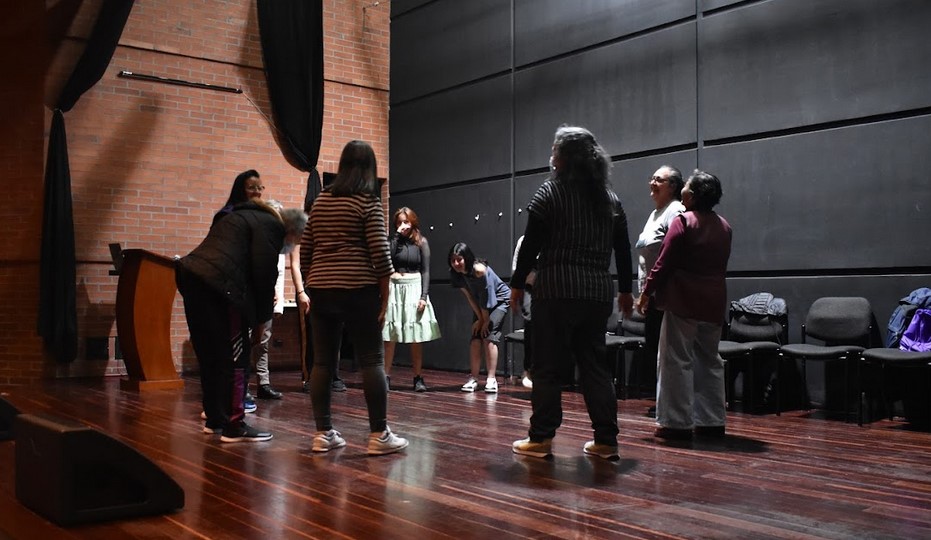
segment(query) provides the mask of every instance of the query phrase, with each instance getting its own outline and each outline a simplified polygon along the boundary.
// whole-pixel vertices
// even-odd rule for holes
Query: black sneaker
[[[283,395],[281,392],[277,391],[272,387],[268,384],[261,384],[258,389],[257,396],[260,399],[267,399],[278,400],[282,399]]]
[[[336,378],[331,383],[331,390],[335,392],[344,392],[348,390],[345,383],[342,379]]]
[[[225,443],[248,442],[262,442],[267,441],[273,438],[273,434],[266,432],[262,432],[244,423],[237,428],[232,428],[228,427],[223,430],[220,440]]]
[[[414,376],[413,386],[415,392],[426,392],[427,388],[422,377],[423,376]]]

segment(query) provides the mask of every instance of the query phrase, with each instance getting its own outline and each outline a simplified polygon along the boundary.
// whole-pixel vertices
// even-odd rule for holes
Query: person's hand
[[[305,315],[309,314],[310,306],[310,300],[309,296],[306,292],[302,292],[297,296],[298,302],[298,310]]]
[[[516,288],[511,288],[510,305],[512,310],[517,313],[521,313],[521,308],[523,304],[524,290]]]
[[[483,337],[482,332],[483,329],[481,320],[478,320],[473,323],[471,333],[472,337]]]
[[[618,306],[619,311],[623,314],[625,318],[629,317],[632,312],[633,302],[633,298],[631,293],[619,293],[617,298]]]
[[[387,304],[383,304],[379,312],[378,318],[378,322],[379,328],[383,327],[386,318]]]
[[[418,313],[422,313],[424,310],[426,306],[426,301],[423,299],[419,299],[417,309]]]
[[[646,294],[641,294],[638,298],[635,306],[638,313],[644,314],[649,305],[650,300],[649,296],[645,295]]]
[[[398,234],[405,236],[407,236],[407,235],[411,228],[411,224],[409,223],[402,223],[397,229]]]

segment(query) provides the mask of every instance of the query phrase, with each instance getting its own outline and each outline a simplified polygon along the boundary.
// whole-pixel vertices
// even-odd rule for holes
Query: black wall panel
[[[428,239],[431,249],[431,278],[435,280],[448,279],[447,253],[453,244],[460,241],[468,244],[477,257],[486,259],[500,277],[510,276],[510,266],[513,249],[511,226],[514,213],[511,197],[511,179],[503,179],[480,184],[441,189],[427,192],[395,196],[390,199],[391,213],[403,205],[412,208],[420,218],[421,230]]]
[[[424,367],[431,369],[438,369],[469,372],[469,355],[470,333],[472,321],[472,311],[460,291],[451,287],[448,283],[431,285],[430,296],[442,335],[440,339],[424,344]],[[408,359],[407,361],[402,360],[402,364],[409,364],[409,350],[402,345],[397,348],[399,356]],[[484,368],[484,359],[481,366]]]
[[[556,128],[563,123],[585,126],[591,130],[610,154],[615,155],[684,144],[696,141],[695,69],[695,25],[690,22],[640,37],[567,57],[518,72],[515,76],[515,168],[520,171],[547,165]]]
[[[391,189],[395,193],[418,188],[433,187],[464,180],[484,178],[510,173],[511,163],[511,117],[510,76],[508,75],[449,91],[392,108],[390,117]]]
[[[431,2],[435,0],[393,0],[390,5],[391,13],[391,18],[396,17],[413,9]]]
[[[899,0],[888,2],[869,0],[782,0],[756,3],[703,18],[699,41],[702,69],[700,73],[700,92],[703,138],[709,140],[931,106],[931,47],[927,36],[931,12],[931,3],[924,0]]]
[[[700,4],[700,8],[702,12],[710,11],[735,4],[745,1],[746,0],[699,0]]]
[[[527,223],[527,207],[533,196],[546,179],[549,177],[549,173],[539,173],[515,178],[514,187],[514,211],[516,214],[514,217],[514,236],[515,246],[517,238],[524,234]]]
[[[914,232],[931,230],[931,184],[926,177],[931,168],[931,115],[704,149],[700,165],[721,178],[724,194],[719,210],[735,229],[730,270],[763,270],[767,271],[910,266],[928,265],[928,249],[917,249]]]
[[[515,65],[519,66],[642,31],[695,15],[695,0],[579,0],[568,2],[564,0],[514,0]]]
[[[392,21],[391,58],[391,103],[398,103],[425,94],[510,69],[510,38],[511,24],[510,3],[497,0],[442,0]]]

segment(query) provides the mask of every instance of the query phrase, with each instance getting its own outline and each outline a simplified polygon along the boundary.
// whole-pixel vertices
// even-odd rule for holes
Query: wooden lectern
[[[171,351],[170,330],[173,306],[176,289],[174,260],[142,249],[123,250],[123,262],[118,283],[116,310],[117,329],[129,379],[121,379],[121,388],[134,391],[182,388],[184,383],[175,369]]]

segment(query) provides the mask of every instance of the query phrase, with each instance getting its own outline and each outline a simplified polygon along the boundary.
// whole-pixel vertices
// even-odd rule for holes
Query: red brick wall
[[[11,176],[24,185],[15,217],[4,215],[2,224],[7,225],[0,262],[0,288],[4,293],[0,328],[0,385],[21,383],[47,376],[63,377],[123,373],[123,364],[113,358],[116,278],[108,275],[110,261],[107,243],[117,241],[125,248],[141,248],[168,256],[186,254],[204,237],[214,212],[224,204],[235,174],[250,167],[260,171],[267,189],[264,197],[278,199],[289,207],[301,207],[306,185],[306,174],[289,166],[275,142],[262,63],[255,2],[251,0],[137,0],[107,72],[66,116],[74,205],[80,350],[78,360],[66,366],[44,359],[35,331],[38,243],[41,227],[42,140],[34,140]],[[363,10],[370,2],[347,0],[324,1],[325,67],[325,117],[319,170],[335,172],[340,150],[353,137],[371,142],[375,149],[382,176],[387,176],[388,98],[388,5]],[[89,17],[99,2],[85,2],[50,70],[47,86],[53,96],[87,33]],[[179,369],[189,369],[196,365],[190,346],[180,296],[175,301],[171,331],[174,358]],[[118,78],[121,70],[242,88],[241,95]],[[281,324],[273,339],[282,339],[284,346],[272,349],[277,357],[297,355],[293,324]],[[110,337],[110,360],[86,360],[86,337]],[[50,116],[33,105],[29,115],[47,130]],[[287,297],[292,297],[295,290],[287,278]]]

